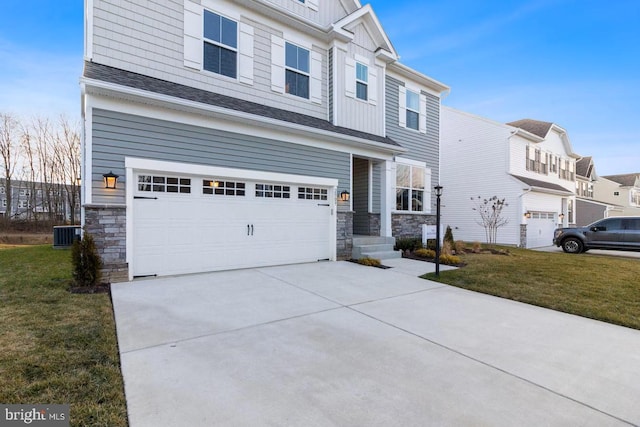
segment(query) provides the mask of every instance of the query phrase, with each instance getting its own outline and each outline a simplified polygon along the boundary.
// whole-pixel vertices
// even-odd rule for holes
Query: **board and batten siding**
[[[369,218],[368,213],[369,199],[369,161],[365,159],[353,158],[353,191],[352,200],[354,214],[353,217],[353,233],[359,235],[369,235]]]
[[[386,135],[410,151],[402,154],[402,157],[426,163],[427,168],[431,169],[431,182],[434,187],[439,181],[440,120],[440,98],[424,91],[420,92],[426,96],[427,103],[426,116],[427,123],[426,134],[411,129],[401,127],[398,120],[399,110],[399,86],[405,86],[403,82],[387,75],[385,83],[386,105]],[[435,212],[435,197],[431,197],[432,208],[431,212]]]
[[[322,177],[339,179],[339,191],[350,189],[350,153],[340,152],[274,140],[243,135],[190,125],[104,110],[93,109],[92,180],[93,204],[125,204],[125,185],[119,185],[125,178],[125,157],[130,157],[213,166]],[[103,188],[102,175],[110,170],[120,176],[118,190],[108,192]]]
[[[327,67],[327,52],[320,42],[311,49],[321,57],[322,65],[321,103],[316,103],[296,96],[274,92],[271,88],[271,35],[283,37],[283,26],[261,15],[237,5],[240,23],[253,29],[253,84],[248,84],[210,72],[197,70],[184,66],[184,0],[148,0],[140,4],[116,0],[93,0],[93,61],[102,64],[149,76],[270,106],[289,110],[315,117],[327,119],[327,95],[326,91]]]

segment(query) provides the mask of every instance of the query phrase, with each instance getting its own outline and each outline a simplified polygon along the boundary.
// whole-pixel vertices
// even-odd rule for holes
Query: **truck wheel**
[[[581,240],[574,237],[570,237],[563,240],[562,244],[562,248],[564,252],[569,253],[574,253],[574,254],[583,252],[584,246]]]

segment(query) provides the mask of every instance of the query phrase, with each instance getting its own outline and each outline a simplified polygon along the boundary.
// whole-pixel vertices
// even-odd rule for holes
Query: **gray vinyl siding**
[[[380,214],[381,208],[381,194],[382,190],[381,181],[382,174],[381,172],[383,163],[374,163],[372,173],[372,213]]]
[[[404,83],[390,76],[386,76],[385,88],[386,100],[386,128],[387,136],[398,142],[410,151],[402,154],[402,157],[426,163],[427,167],[431,169],[431,182],[434,187],[439,181],[439,145],[440,101],[439,97],[423,92],[427,99],[427,129],[425,134],[399,126],[398,120],[399,110],[399,86],[404,86]],[[435,212],[435,197],[432,197],[432,212]]]
[[[102,64],[149,76],[270,106],[289,110],[324,119],[327,115],[326,94],[327,51],[321,47],[321,41],[312,49],[322,55],[322,104],[317,104],[303,98],[271,91],[271,34],[282,36],[284,27],[273,28],[265,24],[262,16],[238,6],[243,12],[240,21],[254,27],[253,59],[254,63],[254,83],[250,85],[209,72],[199,71],[185,67],[183,38],[184,16],[183,0],[150,0],[144,1],[94,0],[93,61]]]
[[[353,218],[353,233],[360,235],[369,235],[368,201],[368,186],[369,182],[368,175],[369,161],[364,159],[353,158],[353,188],[352,201],[354,213]]]
[[[93,119],[92,160],[93,164],[92,179],[93,203],[125,203],[125,157],[132,157],[213,166],[322,177],[339,179],[339,192],[350,188],[350,155],[346,153],[227,132],[206,128],[103,110],[93,109]],[[110,171],[120,176],[117,191],[106,192],[102,184],[102,175]]]
[[[590,224],[596,221],[604,218],[607,208],[605,205],[600,204],[592,202],[586,200],[576,199],[575,208],[575,221],[577,226],[585,226]]]

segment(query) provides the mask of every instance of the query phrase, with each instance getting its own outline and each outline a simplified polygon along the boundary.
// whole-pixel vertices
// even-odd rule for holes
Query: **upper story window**
[[[368,70],[368,66],[358,62],[356,64],[356,98],[366,101],[368,100],[368,76],[369,72]]]
[[[636,206],[640,206],[640,190],[632,189],[630,192],[630,202],[631,204]]]
[[[549,162],[549,153],[544,153],[540,150],[531,145],[527,147],[526,156],[526,170],[547,175],[549,170],[548,164]]]
[[[232,78],[237,78],[238,35],[238,24],[234,21],[212,12],[204,10],[204,52],[203,69]]]
[[[410,90],[407,90],[406,95],[406,127],[416,130],[419,130],[420,108],[420,99],[419,94]]]
[[[300,47],[287,42],[285,45],[285,92],[297,96],[308,99],[309,98],[310,64],[310,54],[309,50]]]

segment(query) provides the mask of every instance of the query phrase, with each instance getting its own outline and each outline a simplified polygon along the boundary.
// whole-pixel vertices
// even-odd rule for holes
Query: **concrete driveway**
[[[386,261],[393,269],[384,270],[343,262],[329,262],[136,281],[112,286],[130,426],[321,426],[423,426],[427,425],[476,426],[593,426],[640,425],[640,331],[625,328],[438,284],[415,277],[433,268],[432,264],[402,259]]]
[[[579,256],[585,255],[590,256],[596,255],[603,256],[609,256],[627,258],[633,258],[640,259],[640,251],[626,251],[606,250],[592,249],[582,254],[579,254]],[[532,250],[547,252],[554,252],[563,253],[563,251],[560,247],[554,246],[549,246],[547,247],[535,248]]]

